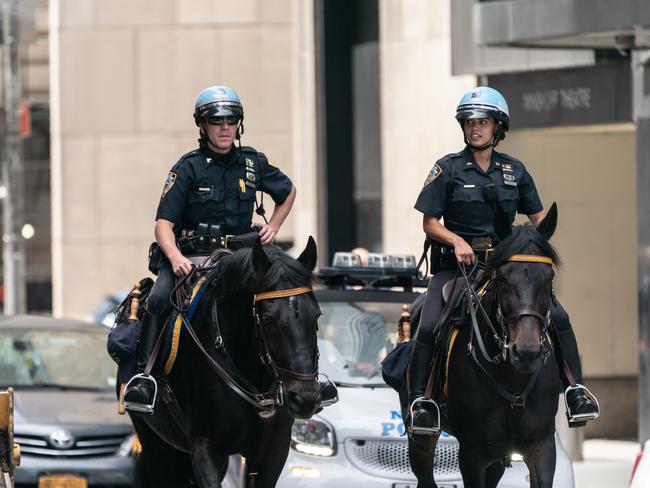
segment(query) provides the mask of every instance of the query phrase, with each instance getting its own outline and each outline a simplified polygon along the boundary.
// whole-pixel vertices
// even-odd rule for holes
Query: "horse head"
[[[315,241],[310,237],[306,247],[296,261],[287,255],[271,248],[266,249],[257,240],[251,251],[251,264],[256,275],[258,285],[255,291],[254,307],[257,320],[257,333],[261,348],[270,366],[282,381],[282,401],[289,415],[295,418],[310,418],[320,403],[320,388],[317,380],[318,370],[317,321],[321,311],[311,290],[311,273],[316,265],[317,253]]]
[[[557,207],[554,202],[543,220],[536,227],[530,224],[512,227],[506,214],[498,207],[495,213],[494,228],[501,242],[495,249],[490,260],[496,278],[497,316],[508,336],[507,345],[511,365],[520,373],[531,373],[540,367],[544,359],[546,332],[549,322],[549,309],[552,298],[554,273],[553,264],[558,264],[558,256],[548,241],[555,231],[557,223]]]

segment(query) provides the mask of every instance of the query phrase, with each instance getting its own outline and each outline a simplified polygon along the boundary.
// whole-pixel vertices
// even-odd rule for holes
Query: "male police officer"
[[[198,96],[195,104],[194,119],[199,129],[199,148],[182,156],[169,173],[165,182],[156,216],[155,237],[164,255],[157,280],[145,305],[146,309],[138,351],[138,368],[143,371],[166,317],[171,311],[170,294],[175,283],[175,276],[182,277],[191,271],[192,263],[178,247],[179,238],[200,234],[208,236],[202,242],[225,243],[222,237],[239,235],[251,232],[253,210],[256,203],[256,189],[269,194],[276,204],[270,220],[259,229],[259,236],[263,245],[273,243],[295,200],[296,190],[290,179],[277,168],[270,164],[265,155],[250,147],[241,147],[240,138],[244,131],[244,109],[239,97],[230,87],[214,86],[205,89]],[[153,409],[155,382],[150,376],[137,375],[128,383],[124,398],[126,407],[130,410],[151,413]],[[183,249],[186,254],[192,254],[193,249]]]

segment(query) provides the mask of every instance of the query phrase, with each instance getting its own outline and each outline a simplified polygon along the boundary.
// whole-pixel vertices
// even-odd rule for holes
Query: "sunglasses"
[[[212,125],[216,125],[220,126],[226,123],[229,125],[237,125],[240,119],[236,116],[212,116],[207,119],[208,123]]]

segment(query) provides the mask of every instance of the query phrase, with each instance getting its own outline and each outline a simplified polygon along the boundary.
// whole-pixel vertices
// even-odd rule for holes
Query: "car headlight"
[[[326,457],[333,456],[336,452],[336,444],[333,426],[322,419],[312,418],[307,420],[299,419],[295,420],[292,427],[291,438],[291,447],[297,451],[309,455]]]
[[[136,434],[131,434],[133,435],[128,436],[121,445],[117,453],[118,456],[130,456],[135,455],[141,452],[142,448],[139,439]]]

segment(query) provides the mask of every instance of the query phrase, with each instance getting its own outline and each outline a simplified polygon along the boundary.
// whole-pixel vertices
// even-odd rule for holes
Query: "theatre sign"
[[[501,91],[508,101],[511,117],[517,128],[528,128],[627,122],[632,121],[631,102],[631,77],[629,62],[617,62],[612,64],[557,70],[538,71],[514,74],[493,75],[488,77],[489,85]]]

